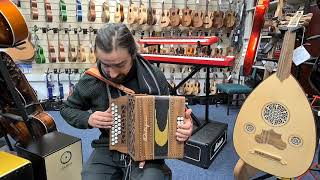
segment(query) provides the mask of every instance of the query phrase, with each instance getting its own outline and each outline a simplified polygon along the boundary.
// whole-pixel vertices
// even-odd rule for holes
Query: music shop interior
[[[0,180],[138,180],[163,179],[167,180],[258,179],[290,179],[305,180],[320,179],[320,153],[318,149],[320,104],[320,1],[314,0],[99,0],[0,0]]]

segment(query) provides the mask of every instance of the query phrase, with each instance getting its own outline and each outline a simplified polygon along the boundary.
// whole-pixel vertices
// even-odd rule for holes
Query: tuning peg
[[[47,32],[47,28],[40,28],[42,29],[42,33],[46,33]]]
[[[52,29],[54,33],[58,33],[58,30],[60,29],[56,28],[52,28]]]
[[[93,29],[94,34],[97,34],[97,29]]]
[[[58,72],[57,68],[56,70],[55,68],[53,71],[54,74],[57,74]]]
[[[88,33],[88,29],[82,29],[83,33],[83,34],[87,34]]]

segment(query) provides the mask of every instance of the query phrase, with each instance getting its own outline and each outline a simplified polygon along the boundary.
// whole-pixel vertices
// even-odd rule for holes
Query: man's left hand
[[[176,127],[178,128],[176,134],[178,142],[179,141],[183,142],[185,141],[191,136],[193,128],[193,122],[191,116],[192,111],[191,109],[187,109],[185,113],[185,117],[184,122],[183,124],[180,124]]]

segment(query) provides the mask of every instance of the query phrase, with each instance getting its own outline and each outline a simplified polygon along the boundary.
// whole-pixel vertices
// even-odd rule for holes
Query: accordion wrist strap
[[[97,67],[93,67],[89,69],[85,72],[85,73],[94,77],[95,77],[100,80],[103,81],[108,84],[128,94],[135,94],[135,92],[131,89],[124,86],[120,84],[118,84],[104,78],[100,73]]]

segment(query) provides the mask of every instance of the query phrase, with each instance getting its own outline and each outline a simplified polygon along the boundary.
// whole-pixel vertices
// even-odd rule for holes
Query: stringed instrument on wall
[[[214,11],[214,17],[213,26],[214,28],[218,28],[218,29],[223,27],[224,23],[224,12],[220,10],[220,4],[217,0],[217,11]]]
[[[104,3],[103,1],[102,7],[101,18],[102,22],[106,23],[109,22],[110,18],[109,4],[106,0]]]
[[[36,47],[35,56],[35,60],[37,64],[41,64],[46,63],[46,59],[44,54],[44,50],[43,47],[40,46],[39,42],[39,38],[36,32],[39,30],[36,25],[33,29],[35,42],[34,46]]]
[[[86,60],[85,49],[80,42],[80,32],[83,30],[79,27],[78,29],[75,29],[75,32],[77,35],[78,46],[77,55],[76,57],[78,62],[85,62]]]
[[[194,12],[193,13],[193,17],[192,21],[193,23],[193,27],[194,27],[198,28],[203,26],[203,13],[200,9],[199,11],[199,0],[197,0],[196,3],[196,7]]]
[[[48,28],[44,28],[43,30],[46,34],[48,47],[48,58],[50,63],[56,63],[56,57],[55,50],[54,46],[50,43],[48,36],[48,32],[49,30],[53,30],[54,29],[49,29],[49,26]]]
[[[187,4],[187,0],[185,0],[184,3],[184,9],[182,11],[183,14],[181,20],[181,25],[185,27],[187,27],[191,26],[192,22],[192,10],[188,8]]]
[[[91,35],[93,31],[94,33],[94,30],[91,26],[89,29],[89,62],[92,63],[96,63],[96,58],[94,50],[94,45],[93,45]]]
[[[2,82],[0,85],[1,96],[0,97],[0,106],[2,111],[2,115],[0,117],[0,122],[1,126],[5,131],[8,134],[15,140],[23,146],[27,145],[32,139],[32,138],[36,139],[50,132],[57,131],[56,126],[53,118],[49,114],[45,112],[40,104],[34,91],[24,75],[14,62],[8,54],[1,52],[0,55],[2,60],[7,67],[9,75],[8,79],[9,78],[15,88],[15,92],[21,100],[22,106],[28,109],[28,121],[23,121],[22,122],[22,118],[17,110],[17,105],[13,101],[12,93],[9,93],[7,85]],[[31,134],[26,125],[27,122],[28,122],[34,134]]]
[[[36,0],[30,0],[30,10],[31,14],[30,12],[31,16],[31,19],[34,20],[38,20],[39,15],[38,11],[37,2]]]
[[[76,18],[77,22],[82,22],[82,13],[83,15],[82,10],[82,5],[81,0],[76,0]]]
[[[152,0],[149,0],[149,6],[147,10],[147,24],[150,25],[155,25],[157,21],[156,14],[156,9],[152,8],[151,1]]]
[[[169,9],[170,15],[170,22],[171,26],[176,27],[180,25],[181,19],[179,14],[180,10],[180,9],[175,7],[175,5],[174,0],[172,0],[172,8]]]
[[[59,62],[65,62],[66,59],[65,54],[65,49],[63,43],[61,43],[60,38],[60,31],[62,30],[61,28],[61,24],[58,30],[58,58]]]
[[[212,13],[209,14],[208,9],[209,4],[209,0],[206,0],[206,7],[205,14],[203,18],[203,27],[209,29],[207,28],[211,28],[213,26],[214,14]]]
[[[96,18],[95,2],[94,0],[90,0],[89,2],[88,9],[88,14],[87,18],[88,16],[88,21],[90,22],[94,22]]]
[[[225,13],[224,22],[224,26],[228,28],[233,28],[235,25],[236,19],[236,15],[235,11],[231,8],[231,4],[229,0],[228,0],[229,8]]]
[[[140,0],[139,13],[139,19],[138,24],[141,25],[146,24],[147,20],[147,10],[145,6],[141,0]]]
[[[130,0],[129,3],[128,11],[127,20],[128,24],[130,24],[130,25],[138,23],[139,19],[139,7],[135,5],[132,1],[133,0]]]
[[[25,40],[28,36],[28,28],[26,24],[25,20],[23,16],[15,4],[11,1],[0,1],[0,46],[12,46],[14,45],[18,42]]]
[[[161,28],[168,27],[170,24],[170,15],[169,11],[166,11],[164,7],[164,0],[163,0],[162,5],[162,11],[160,19],[160,26]]]
[[[248,97],[242,106],[235,123],[233,138],[234,144],[236,151],[242,160],[251,166],[260,170],[279,177],[290,178],[300,176],[308,170],[313,160],[316,148],[316,127],[312,110],[309,102],[300,86],[296,80],[290,73],[292,64],[293,52],[296,40],[296,30],[303,12],[299,11],[291,20],[286,30],[279,60],[277,72],[272,75],[260,83]]]
[[[47,23],[48,22],[52,22],[53,20],[52,9],[51,11],[52,7],[51,9],[51,5],[49,1],[50,0],[44,0],[45,17]]]
[[[114,16],[114,22],[117,23],[122,23],[124,20],[124,13],[123,4],[119,1],[121,0],[117,0],[116,3],[116,10]]]
[[[31,61],[29,62],[33,61],[33,59],[35,55],[35,49],[32,43],[31,42],[31,35],[30,32],[28,38],[25,39],[23,44],[10,48],[6,48],[5,51],[15,62],[20,61],[26,62]]]
[[[255,8],[255,13],[254,15],[252,29],[250,38],[248,44],[248,46],[244,60],[243,71],[243,72],[245,76],[249,76],[250,75],[252,70],[252,66],[256,56],[258,46],[260,39],[260,34],[264,24],[265,19],[264,18],[265,15],[269,6],[269,0],[259,0],[259,1]]]
[[[71,24],[68,29],[66,29],[68,36],[68,61],[71,62],[76,62],[77,60],[77,56],[76,49],[73,44],[71,44],[70,36],[71,26]]]
[[[67,9],[66,4],[64,0],[60,0],[59,3],[59,10],[60,8],[59,14],[59,18],[61,22],[67,22]]]

